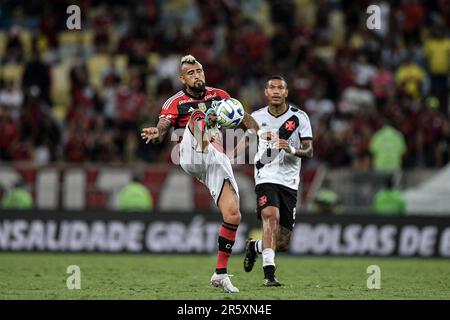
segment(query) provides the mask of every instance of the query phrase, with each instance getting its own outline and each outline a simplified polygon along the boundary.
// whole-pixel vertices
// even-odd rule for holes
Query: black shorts
[[[280,225],[292,231],[295,222],[295,218],[297,199],[297,191],[278,184],[269,183],[257,184],[255,190],[257,198],[257,215],[258,219],[261,219],[261,210],[268,206],[273,206],[279,208],[280,218]]]

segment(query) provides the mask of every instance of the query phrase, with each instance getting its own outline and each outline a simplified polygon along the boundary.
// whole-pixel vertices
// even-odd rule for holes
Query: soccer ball
[[[233,98],[225,98],[225,99],[215,102],[215,111],[217,116],[218,122],[220,126],[228,128],[232,128],[238,126],[241,122],[244,116],[244,109],[241,103],[237,99]]]

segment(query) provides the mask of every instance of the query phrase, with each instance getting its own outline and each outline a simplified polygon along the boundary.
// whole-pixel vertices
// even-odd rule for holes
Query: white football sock
[[[262,240],[257,240],[255,243],[255,250],[257,254],[261,254],[263,250],[262,249]]]
[[[271,265],[275,266],[274,257],[275,259],[275,254],[274,250],[270,248],[267,248],[262,251],[263,261],[263,267],[270,265]]]

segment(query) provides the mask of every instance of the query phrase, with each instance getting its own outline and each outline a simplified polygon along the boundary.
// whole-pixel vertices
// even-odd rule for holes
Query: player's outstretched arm
[[[244,112],[244,116],[242,122],[244,126],[254,134],[258,133],[258,132],[260,128],[258,124],[254,118],[249,114],[246,112]]]
[[[259,125],[253,117],[249,114],[245,112],[244,117],[242,121],[243,125],[247,128],[249,133],[254,135],[257,134],[261,138],[267,140],[273,140],[277,138],[275,134],[269,131],[268,132],[264,132],[260,129]],[[229,155],[229,158],[233,160],[241,153],[245,151],[250,145],[251,140],[247,133],[246,133],[243,138],[239,141],[237,145],[234,149],[232,155]]]
[[[250,134],[257,134],[259,130],[259,126],[255,119],[249,114],[246,112],[244,112],[244,116],[242,120],[242,123],[248,130]],[[245,152],[249,145],[249,138],[248,133],[246,133],[243,138],[239,141],[237,145],[234,149],[232,153],[227,156],[232,160],[236,158],[240,153]]]
[[[156,127],[151,127],[143,128],[141,132],[141,139],[146,140],[146,144],[147,144],[151,141],[153,143],[160,143],[165,140],[164,139],[167,133],[171,126],[171,122],[163,118],[161,118],[158,123]]]
[[[242,122],[245,127],[249,130],[250,134],[256,134],[261,138],[267,140],[273,140],[277,138],[275,134],[274,133],[269,131],[265,132],[261,131],[259,125],[255,119],[249,114],[245,112],[244,115]]]

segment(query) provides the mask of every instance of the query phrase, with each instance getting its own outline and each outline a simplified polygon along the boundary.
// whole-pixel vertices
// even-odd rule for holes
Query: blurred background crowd
[[[450,71],[450,0],[353,1],[321,0],[191,0],[67,1],[3,0],[0,4],[0,161],[28,161],[39,165],[54,162],[106,162],[110,163],[167,162],[170,152],[170,142],[158,146],[142,144],[138,133],[143,126],[155,125],[163,102],[180,88],[178,77],[179,57],[190,53],[203,63],[208,85],[224,89],[242,101],[249,113],[265,105],[263,90],[265,81],[271,74],[280,74],[288,79],[289,101],[300,106],[310,116],[314,134],[315,161],[333,168],[347,167],[363,171],[380,168],[440,168],[449,161],[450,135],[449,75]],[[68,30],[66,8],[75,3],[81,8],[81,30]],[[381,29],[368,30],[366,7],[377,4],[381,10]]]

